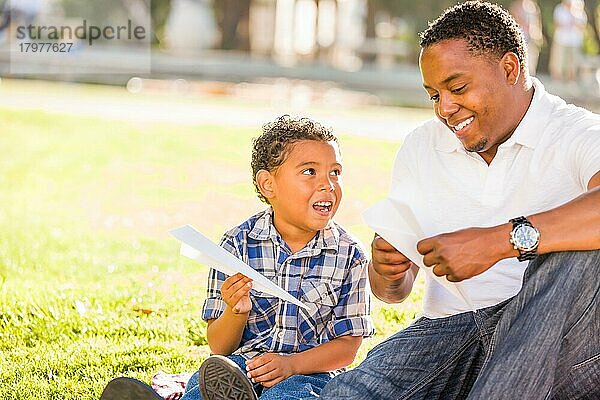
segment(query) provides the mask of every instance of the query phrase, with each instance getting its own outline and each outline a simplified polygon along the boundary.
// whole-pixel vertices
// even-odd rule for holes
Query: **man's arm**
[[[418,251],[424,255],[424,263],[428,266],[434,266],[433,271],[438,276],[446,276],[448,280],[459,281],[470,278],[483,272],[502,259],[518,256],[518,251],[513,248],[509,241],[509,233],[512,229],[512,224],[508,222],[501,225],[489,228],[470,228],[425,239],[418,243]],[[587,192],[565,204],[548,211],[528,216],[529,221],[540,231],[540,240],[537,253],[543,254],[552,252],[600,249],[600,171],[590,179]]]
[[[370,262],[368,271],[370,286],[373,293],[378,299],[387,303],[399,303],[409,296],[419,268],[407,258],[381,237],[375,235],[372,244],[372,261]]]
[[[529,218],[533,225],[539,228],[541,236],[538,251],[541,254],[560,251],[591,250],[600,249],[600,171],[593,176],[588,185],[588,191],[570,202],[552,210],[534,215]]]

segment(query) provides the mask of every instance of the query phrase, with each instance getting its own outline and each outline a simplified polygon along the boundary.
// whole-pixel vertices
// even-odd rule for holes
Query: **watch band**
[[[515,247],[519,252],[520,255],[516,258],[520,261],[525,261],[534,259],[538,256],[537,249],[537,245],[536,248],[528,251],[523,250],[515,246]],[[520,225],[527,225],[533,227],[533,226],[525,216],[521,216],[509,220],[512,223],[513,231]]]
[[[517,226],[521,224],[526,224],[530,226],[534,226],[528,221],[527,217],[521,216],[511,219],[510,220],[510,221],[513,225],[513,230]]]

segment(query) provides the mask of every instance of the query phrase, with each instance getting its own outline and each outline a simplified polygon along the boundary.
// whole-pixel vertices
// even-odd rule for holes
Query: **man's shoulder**
[[[600,120],[600,115],[584,108],[573,104],[568,104],[563,101],[557,102],[554,109],[551,114],[551,120],[567,125],[576,125],[597,124]]]
[[[555,137],[555,139],[563,138],[587,132],[591,130],[600,131],[600,115],[592,112],[586,109],[572,104],[568,104],[563,101],[557,101],[548,119],[548,124],[546,132]]]

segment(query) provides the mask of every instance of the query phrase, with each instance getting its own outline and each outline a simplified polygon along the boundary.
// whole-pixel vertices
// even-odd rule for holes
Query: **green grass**
[[[178,256],[178,244],[165,233],[171,228],[190,222],[216,240],[222,232],[263,207],[253,193],[248,167],[249,147],[256,130],[218,126],[182,126],[128,123],[31,111],[0,110],[2,124],[0,172],[0,399],[97,399],[107,381],[122,374],[147,381],[159,370],[169,373],[194,371],[208,354],[205,329],[200,313],[205,292],[207,268]],[[360,212],[385,194],[397,143],[343,136],[341,142],[345,165],[345,198],[337,219],[368,244],[371,234],[361,221]],[[363,359],[367,350],[409,322],[420,309],[421,287],[402,305],[384,307],[376,301],[373,312],[378,334],[364,343],[358,358]]]

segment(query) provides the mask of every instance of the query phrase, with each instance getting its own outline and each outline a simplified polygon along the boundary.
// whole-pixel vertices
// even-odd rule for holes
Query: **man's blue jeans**
[[[329,374],[296,375],[292,376],[270,388],[265,388],[259,384],[254,384],[254,388],[259,396],[260,400],[279,400],[283,398],[298,400],[308,397],[318,396],[327,382],[331,379]],[[201,400],[202,398],[199,387],[199,375],[197,371],[191,377],[186,387],[184,395],[181,400]],[[231,355],[227,357],[234,362],[245,372],[245,359],[237,355]]]
[[[541,256],[531,262],[526,272],[521,291],[515,297],[495,306],[440,319],[422,318],[372,349],[359,366],[332,379],[321,392],[321,399],[389,400],[416,399],[468,399],[472,400],[519,399],[533,400],[600,399],[600,306],[599,301],[600,273],[600,251],[554,253]]]

